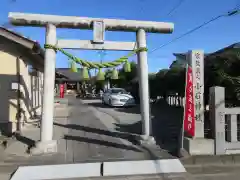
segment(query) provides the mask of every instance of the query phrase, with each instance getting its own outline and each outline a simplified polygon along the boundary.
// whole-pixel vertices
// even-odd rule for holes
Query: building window
[[[38,75],[37,70],[38,69],[33,68],[33,66],[29,64],[28,67],[28,71],[29,75],[33,76],[37,76]]]
[[[31,74],[33,71],[33,66],[32,65],[28,65],[28,72]]]

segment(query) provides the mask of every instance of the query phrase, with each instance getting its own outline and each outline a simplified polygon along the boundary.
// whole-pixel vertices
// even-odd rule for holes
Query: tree
[[[161,96],[166,97],[167,93],[167,85],[168,87],[167,82],[166,75],[169,70],[170,69],[163,69],[161,70],[156,74],[155,79],[155,84],[156,84],[154,88],[156,92],[159,95],[157,96]]]
[[[240,58],[238,54],[233,50],[229,50],[224,52],[225,53],[220,56],[215,56],[209,57],[205,64],[205,102],[209,102],[208,101],[209,88],[213,86],[221,86],[226,87],[226,101],[231,101],[231,104],[234,100],[235,102],[233,103],[240,103],[236,101],[239,100],[240,90],[240,70],[239,72],[240,64]]]
[[[158,83],[156,81],[156,74],[152,74],[154,73],[150,74],[149,75],[149,88],[150,98],[154,99],[158,97],[156,96],[159,96],[159,92],[157,91]]]
[[[129,82],[133,80],[133,79],[137,77],[137,65],[133,60],[130,64],[131,68],[131,71],[129,72],[125,72],[123,68],[120,69],[119,74],[119,78],[123,80],[126,86],[128,83]]]
[[[130,64],[131,66],[131,70],[130,72],[126,72],[125,73],[124,68],[121,68],[119,71],[119,75],[118,84],[120,87],[127,88],[130,86],[132,81],[136,78],[137,78],[137,64],[135,62],[131,62]]]
[[[185,68],[181,67],[174,66],[170,69],[163,69],[159,71],[156,75],[156,78],[155,83],[157,87],[154,87],[160,96],[166,97],[168,93],[177,93],[182,96],[184,96],[185,90],[184,92],[185,84]]]
[[[105,72],[105,79],[109,80],[110,79],[111,79],[112,74],[112,70],[111,69],[107,69]]]

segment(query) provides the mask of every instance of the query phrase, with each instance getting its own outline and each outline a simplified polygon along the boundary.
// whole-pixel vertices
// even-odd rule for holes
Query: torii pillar
[[[104,30],[114,31],[137,32],[137,48],[141,47],[146,48],[146,32],[153,33],[172,33],[175,26],[171,23],[144,21],[109,19],[63,16],[49,15],[37,14],[15,13],[10,12],[9,15],[10,22],[14,25],[19,26],[29,26],[46,27],[46,44],[56,45],[60,48],[69,49],[81,49],[104,50],[116,50],[129,51],[135,49],[135,42],[120,42],[104,41]],[[41,129],[41,139],[36,148],[36,153],[57,152],[57,143],[53,139],[53,119],[54,97],[55,62],[56,55],[54,50],[50,49],[46,49],[45,53],[44,82],[44,88],[43,107]],[[138,52],[138,68],[140,100],[142,124],[142,130],[141,142],[146,143],[155,143],[154,139],[151,135],[151,126],[149,108],[149,98],[148,75],[147,52]],[[82,40],[57,40],[56,32],[56,28],[88,29],[94,29],[94,41]]]

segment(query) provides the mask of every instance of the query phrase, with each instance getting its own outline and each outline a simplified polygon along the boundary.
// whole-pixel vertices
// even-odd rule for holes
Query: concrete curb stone
[[[240,156],[239,154],[236,154],[232,155],[224,155],[210,156],[212,155],[193,156],[186,158],[182,158],[180,159],[183,164],[186,165],[209,165],[220,164],[224,165],[235,164],[239,164],[240,166]]]
[[[240,166],[238,165],[220,166],[222,165],[208,165],[206,166],[203,165],[199,166],[196,167],[194,166],[189,167],[185,167],[185,168],[188,173],[195,174],[200,174],[198,175],[203,174],[201,175],[206,174],[211,174],[228,173],[230,174],[235,173],[239,173],[239,170]]]

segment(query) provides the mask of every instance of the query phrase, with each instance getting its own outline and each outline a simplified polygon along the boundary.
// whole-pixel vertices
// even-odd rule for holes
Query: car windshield
[[[111,92],[113,94],[126,94],[127,93],[126,90],[122,89],[112,89]]]

